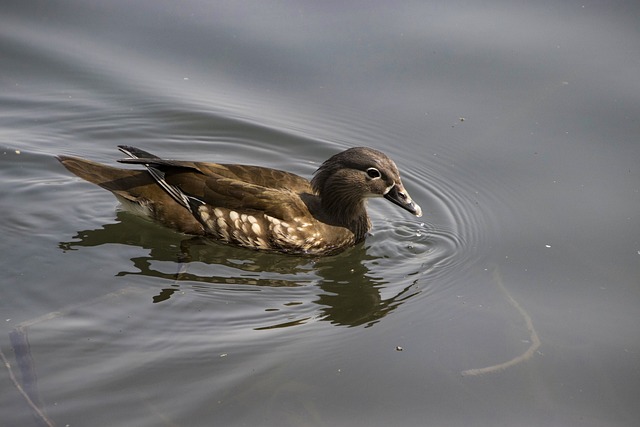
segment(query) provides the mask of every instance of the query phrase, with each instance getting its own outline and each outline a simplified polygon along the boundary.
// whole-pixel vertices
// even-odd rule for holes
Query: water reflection
[[[371,326],[419,292],[415,286],[415,281],[409,281],[387,298],[382,298],[381,289],[387,289],[388,280],[376,276],[369,267],[377,262],[377,257],[369,255],[363,245],[352,248],[337,256],[322,258],[308,258],[252,251],[223,244],[198,237],[191,237],[176,233],[120,210],[117,214],[117,222],[104,225],[100,228],[80,231],[74,236],[72,241],[60,242],[59,247],[66,251],[112,244],[132,246],[148,250],[147,254],[130,258],[135,270],[118,272],[115,276],[141,276],[169,281],[170,285],[161,289],[153,298],[154,304],[169,300],[175,293],[188,286],[191,291],[210,294],[214,290],[251,292],[258,291],[260,287],[296,287],[309,286],[317,294],[312,296],[311,302],[319,307],[320,314],[314,318],[345,326]],[[257,327],[254,329],[271,329],[297,325],[308,321],[309,317],[302,319]],[[219,287],[204,286],[200,284],[215,285]]]

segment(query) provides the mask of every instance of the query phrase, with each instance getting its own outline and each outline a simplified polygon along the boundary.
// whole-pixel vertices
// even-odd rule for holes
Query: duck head
[[[365,147],[354,147],[337,154],[325,161],[316,172],[311,182],[314,190],[321,198],[321,202],[325,210],[345,220],[362,215],[367,216],[364,204],[367,198],[376,197],[383,197],[418,217],[422,216],[422,210],[411,198],[403,186],[397,166],[390,158],[380,151]]]

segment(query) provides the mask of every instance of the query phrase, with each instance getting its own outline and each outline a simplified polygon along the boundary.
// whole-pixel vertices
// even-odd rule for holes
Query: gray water
[[[72,1],[4,1],[0,7],[0,252],[0,348],[8,364],[0,369],[0,424],[6,426],[636,426],[640,417],[640,36],[640,5],[625,1],[418,2]],[[383,200],[372,200],[368,207],[375,227],[365,243],[334,257],[314,259],[260,253],[193,239],[119,210],[117,201],[107,192],[68,174],[53,155],[76,155],[115,165],[117,144],[134,145],[167,158],[256,164],[288,170],[307,177],[329,156],[347,147],[365,145],[385,151],[399,166],[407,189],[426,214],[418,219]]]

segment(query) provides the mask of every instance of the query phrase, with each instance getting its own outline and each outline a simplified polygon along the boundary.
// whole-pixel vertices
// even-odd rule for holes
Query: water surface
[[[636,401],[640,391],[640,168],[640,87],[635,83],[640,69],[639,8],[629,2],[465,2],[388,4],[384,2],[192,2],[3,2],[0,18],[0,188],[2,271],[0,349],[11,367],[0,370],[0,415],[6,425],[157,425],[373,426],[382,425],[635,426],[640,415]],[[71,175],[54,159],[56,154],[77,155],[113,165],[120,156],[117,144],[134,145],[164,157],[258,164],[309,176],[329,156],[347,147],[365,145],[387,152],[399,166],[406,187],[426,213],[419,220],[383,200],[371,200],[369,208],[374,227],[366,242],[334,257],[314,259],[260,253],[191,238],[121,211],[111,194]]]

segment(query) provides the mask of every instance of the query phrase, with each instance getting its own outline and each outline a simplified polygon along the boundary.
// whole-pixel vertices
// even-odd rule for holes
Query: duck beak
[[[384,194],[384,198],[401,207],[408,211],[417,217],[422,217],[422,210],[419,205],[414,202],[401,184],[395,184]]]

